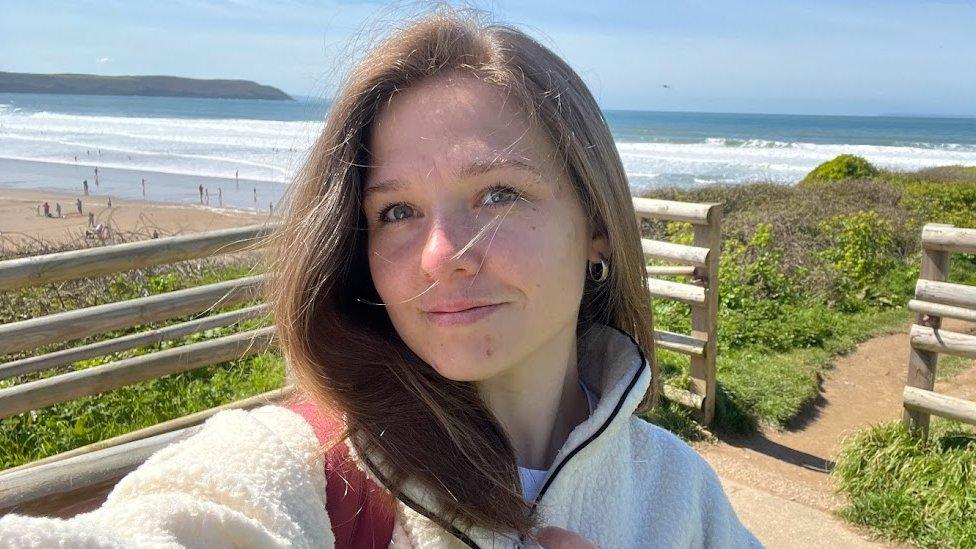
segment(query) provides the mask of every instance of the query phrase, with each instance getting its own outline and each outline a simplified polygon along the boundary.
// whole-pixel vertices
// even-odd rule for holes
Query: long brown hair
[[[471,383],[446,380],[408,348],[396,332],[385,309],[364,303],[380,301],[371,278],[366,253],[366,223],[361,205],[363,184],[370,160],[365,143],[378,109],[399,91],[444,71],[462,71],[499,87],[518,100],[527,116],[545,130],[572,181],[583,210],[610,242],[610,277],[599,285],[587,281],[580,309],[580,328],[599,322],[618,328],[635,338],[652,368],[652,386],[641,405],[641,412],[657,402],[659,379],[654,353],[652,319],[639,231],[625,173],[604,116],[581,78],[556,54],[514,27],[483,23],[477,15],[444,6],[396,30],[363,57],[347,77],[332,104],[322,132],[286,195],[282,227],[272,237],[268,294],[284,359],[304,394],[320,406],[345,414],[347,430],[342,436],[355,435],[357,452],[379,456],[395,470],[384,480],[392,495],[398,495],[407,479],[417,480],[431,491],[443,512],[433,519],[446,529],[453,523],[500,532],[532,536],[538,524],[522,495],[513,446]]]

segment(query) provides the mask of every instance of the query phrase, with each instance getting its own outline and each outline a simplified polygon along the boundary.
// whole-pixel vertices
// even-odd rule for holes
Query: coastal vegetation
[[[817,398],[821,376],[836,357],[853,350],[857,343],[875,335],[903,331],[912,315],[906,308],[920,270],[920,227],[929,222],[951,223],[963,227],[976,227],[976,168],[947,167],[908,172],[880,171],[864,161],[841,159],[840,164],[862,166],[874,176],[792,186],[768,183],[653,190],[643,196],[689,202],[723,202],[723,249],[720,269],[719,326],[717,374],[719,384],[715,429],[744,434],[762,424],[781,429]],[[657,300],[654,304],[656,327],[686,333],[690,326],[688,305]],[[643,223],[644,236],[690,244],[691,226],[672,222]],[[677,406],[667,405],[650,417],[689,437],[704,436]],[[950,281],[976,285],[976,256],[958,256],[951,264]],[[668,382],[679,385],[684,382],[686,359],[661,350],[659,356]]]
[[[168,76],[109,76],[85,74],[43,74],[0,72],[0,93],[23,93],[89,95],[111,95],[212,98],[237,99],[292,100],[290,96],[277,88],[246,80],[212,79],[199,79]]]

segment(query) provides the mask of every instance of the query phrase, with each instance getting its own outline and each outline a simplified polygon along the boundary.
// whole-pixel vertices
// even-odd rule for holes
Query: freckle
[[[493,351],[490,347],[485,349],[485,357],[488,358],[492,356],[493,355]]]
[[[531,229],[531,230],[535,231],[533,230],[536,230],[536,226],[532,226]]]

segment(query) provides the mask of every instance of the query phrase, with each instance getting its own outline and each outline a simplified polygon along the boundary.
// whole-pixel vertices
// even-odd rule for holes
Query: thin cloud
[[[99,64],[105,64],[110,62],[112,58],[106,57],[102,57],[95,60]]]

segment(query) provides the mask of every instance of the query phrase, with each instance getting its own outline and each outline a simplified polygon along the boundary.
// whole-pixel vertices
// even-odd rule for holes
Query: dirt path
[[[714,444],[701,444],[696,447],[723,479],[764,491],[779,497],[829,513],[841,506],[842,500],[836,493],[828,474],[845,437],[867,426],[901,417],[901,397],[907,372],[909,341],[906,328],[898,333],[876,337],[861,344],[851,353],[837,360],[822,382],[821,397],[785,431],[765,430],[748,437],[727,437]],[[940,392],[963,398],[976,399],[976,362],[973,366],[948,380],[938,382],[936,388]],[[945,320],[943,329],[976,334],[976,325],[958,321]]]

